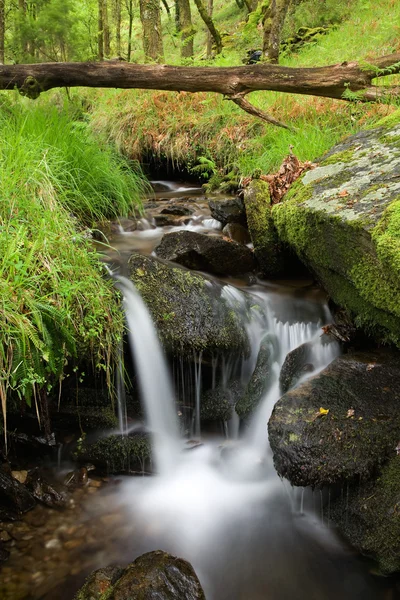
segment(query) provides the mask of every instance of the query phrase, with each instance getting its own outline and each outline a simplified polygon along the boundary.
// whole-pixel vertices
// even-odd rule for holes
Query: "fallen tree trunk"
[[[275,125],[285,126],[251,104],[244,97],[251,92],[261,90],[310,95],[347,100],[389,102],[400,95],[400,86],[376,86],[371,83],[375,78],[400,72],[400,52],[376,59],[368,64],[349,62],[328,66],[309,68],[296,68],[267,64],[262,64],[234,67],[192,67],[161,65],[144,65],[130,64],[120,61],[81,63],[49,63],[18,65],[0,65],[0,89],[4,90],[17,88],[22,94],[35,99],[43,92],[58,87],[73,87],[80,86],[106,88],[143,89],[153,89],[170,91],[203,92],[216,92],[233,101],[244,110]]]

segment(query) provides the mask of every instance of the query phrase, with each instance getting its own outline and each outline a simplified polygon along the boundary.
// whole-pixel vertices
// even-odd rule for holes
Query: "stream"
[[[372,576],[373,565],[362,559],[341,540],[329,521],[330,490],[319,491],[292,487],[275,473],[267,433],[268,419],[279,396],[279,373],[287,353],[306,342],[312,343],[312,373],[304,373],[303,380],[321,370],[340,353],[337,343],[324,344],[321,340],[321,327],[332,321],[324,294],[308,280],[274,282],[225,279],[223,295],[237,309],[251,296],[260,309],[249,316],[246,326],[252,354],[239,365],[214,365],[213,386],[229,381],[235,372],[246,382],[253,370],[261,343],[267,336],[272,340],[273,364],[268,388],[262,401],[246,427],[239,426],[237,414],[219,430],[201,427],[199,406],[202,381],[202,355],[197,356],[194,373],[188,378],[176,364],[172,372],[165,359],[146,307],[131,283],[124,277],[123,261],[134,251],[152,254],[165,233],[184,229],[221,236],[221,225],[210,216],[207,201],[198,187],[159,180],[154,197],[146,203],[146,216],[133,229],[133,221],[125,219],[111,225],[107,234],[110,246],[105,252],[105,260],[114,272],[115,282],[123,295],[130,342],[148,429],[152,434],[155,474],[150,477],[90,477],[88,484],[72,492],[67,510],[59,511],[39,506],[24,516],[21,522],[0,527],[14,539],[10,557],[1,570],[0,597],[6,600],[71,600],[92,569],[114,564],[126,564],[145,552],[158,549],[166,550],[191,562],[203,586],[207,600],[395,600],[395,582]],[[183,433],[178,421],[175,400],[177,386],[183,387],[194,403],[193,416]],[[162,211],[170,203],[189,206],[193,214],[167,219]],[[51,468],[61,478],[72,466],[61,459],[60,464]],[[120,430],[126,431],[128,426],[120,393]]]

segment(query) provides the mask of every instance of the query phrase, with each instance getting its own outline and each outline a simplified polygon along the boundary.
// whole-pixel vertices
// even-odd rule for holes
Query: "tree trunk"
[[[0,0],[0,64],[4,64],[5,60],[5,0]]]
[[[160,0],[140,0],[140,14],[143,30],[143,45],[145,57],[145,62],[153,61],[162,62],[164,61],[162,35],[160,9]]]
[[[256,1],[258,0],[243,0],[241,3],[243,7],[243,3],[245,4],[247,9],[249,13],[254,11],[257,7],[258,2]],[[240,6],[238,0],[236,0],[237,3],[240,8]]]
[[[208,59],[212,58],[212,39],[210,31],[208,30],[207,36],[207,40],[206,55]],[[213,13],[213,0],[208,0],[208,13],[211,19],[212,19]]]
[[[46,63],[26,65],[8,65],[0,66],[0,89],[18,89],[22,94],[32,98],[38,97],[40,93],[57,87],[75,87],[79,86],[132,89],[153,89],[171,91],[204,92],[214,92],[222,94],[247,112],[275,125],[286,126],[252,105],[244,98],[248,93],[258,90],[267,90],[290,93],[320,96],[350,101],[395,102],[400,96],[400,86],[372,86],[372,80],[387,75],[400,73],[400,52],[370,61],[370,66],[360,65],[356,62],[348,62],[324,67],[306,68],[283,67],[271,64],[261,64],[237,67],[185,67],[162,65],[139,65],[113,61],[98,63]]]
[[[128,38],[127,59],[129,63],[131,59],[132,43],[132,38],[133,20],[134,16],[133,11],[133,0],[129,0],[127,4],[128,15],[129,17]]]
[[[110,31],[108,13],[108,9],[107,0],[102,0],[103,23],[104,39],[104,53],[105,57],[109,58],[111,54],[110,35]]]
[[[279,55],[281,35],[284,23],[289,6],[291,0],[270,0],[268,4],[263,7],[263,26],[264,30],[263,39],[263,57],[269,62],[277,64],[279,60]]]
[[[189,0],[177,0],[176,4],[179,6],[179,30],[181,33],[181,58],[189,58],[193,57],[194,49],[194,35],[195,31],[192,24],[191,9]]]
[[[170,10],[167,0],[161,0],[164,7],[167,13],[169,19],[171,17],[171,13]]]
[[[115,16],[116,48],[116,54],[119,58],[121,55],[121,0],[115,0]]]
[[[217,54],[221,53],[222,49],[222,43],[221,36],[219,32],[216,28],[212,19],[209,15],[202,1],[203,0],[194,0],[197,7],[200,15],[207,27],[214,41],[216,48],[216,52]]]
[[[175,0],[175,25],[176,31],[178,34],[181,30],[180,27],[180,2],[179,0]]]
[[[241,10],[244,6],[244,0],[236,0],[237,7],[238,6]]]
[[[104,58],[104,34],[103,11],[103,0],[98,0],[98,60],[103,62]]]

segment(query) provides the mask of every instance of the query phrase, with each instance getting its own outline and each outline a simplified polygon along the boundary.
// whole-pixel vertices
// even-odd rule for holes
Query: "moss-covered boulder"
[[[211,354],[215,352],[227,352],[248,354],[249,350],[249,343],[242,316],[223,293],[223,287],[206,279],[200,275],[159,261],[153,258],[134,254],[129,260],[130,277],[146,303],[149,309],[161,340],[166,350],[176,355],[193,356],[194,352],[206,351]]]
[[[380,472],[378,477],[361,485],[355,485],[331,503],[330,517],[348,540],[357,550],[377,561],[380,571],[386,575],[400,571],[400,456],[396,455],[396,450],[392,449],[393,456]]]
[[[243,274],[253,271],[256,265],[253,252],[245,245],[233,241],[228,241],[220,237],[207,235],[191,231],[181,231],[165,234],[156,251],[157,256],[184,266],[188,268],[218,275],[236,275]]]
[[[273,207],[272,212],[274,222],[281,240],[291,245],[301,259],[311,268],[337,305],[345,308],[354,319],[356,324],[382,340],[394,342],[400,347],[400,112],[376,129],[359,133],[337,146],[324,157],[317,167],[295,182],[282,203]]]
[[[129,473],[133,473],[151,470],[151,444],[149,435],[145,433],[136,433],[128,436],[112,435],[93,441],[86,441],[76,450],[76,457],[81,463],[86,462],[93,463],[99,471],[108,474]]]
[[[294,485],[307,486],[322,486],[354,479],[368,479],[377,467],[391,455],[399,440],[400,422],[400,358],[398,352],[359,353],[342,356],[336,359],[322,372],[282,396],[275,406],[269,424],[269,438],[274,457],[274,464],[279,474],[289,479]]]
[[[284,258],[274,223],[272,218],[270,194],[268,184],[261,180],[256,179],[249,184],[245,191],[244,200],[247,218],[248,229],[253,243],[255,256],[263,273],[268,276],[275,276],[279,274],[283,271],[284,263]]]
[[[226,421],[231,417],[233,408],[241,395],[243,391],[240,381],[234,380],[230,385],[226,386],[220,385],[213,389],[208,390],[201,396],[201,405],[200,416],[202,421],[212,421],[219,420]]]
[[[205,600],[205,596],[200,583],[191,565],[186,561],[161,551],[154,551],[142,555],[124,569],[116,567],[98,570],[91,575],[83,587],[76,596],[74,600],[195,600]]]

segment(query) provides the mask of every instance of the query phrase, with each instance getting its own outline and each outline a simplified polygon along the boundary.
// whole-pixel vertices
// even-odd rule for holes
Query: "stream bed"
[[[252,295],[262,309],[262,318],[249,323],[249,336],[256,351],[266,334],[273,334],[278,340],[270,383],[264,399],[246,428],[239,429],[235,418],[219,431],[211,429],[200,432],[200,417],[194,417],[190,440],[182,438],[173,424],[175,407],[172,374],[157,366],[157,378],[152,371],[163,358],[156,341],[140,346],[144,366],[136,367],[151,429],[154,438],[156,474],[150,477],[94,476],[89,472],[86,482],[72,490],[66,509],[58,510],[38,505],[19,521],[0,523],[0,538],[8,544],[10,557],[0,571],[0,599],[5,600],[71,600],[91,570],[112,564],[126,564],[145,552],[158,549],[166,550],[191,562],[203,586],[207,600],[394,600],[400,595],[395,581],[374,576],[372,564],[361,558],[341,540],[329,522],[330,492],[292,487],[275,473],[267,438],[267,421],[279,394],[279,372],[287,353],[305,342],[313,343],[313,373],[325,367],[339,352],[338,345],[322,346],[320,330],[331,319],[324,295],[310,280],[275,282],[225,278],[225,293],[238,301],[243,293]],[[207,201],[199,188],[161,181],[154,187],[159,190],[146,204],[146,215],[138,224],[126,219],[112,225],[107,233],[110,246],[104,259],[112,266],[124,264],[124,258],[136,251],[152,255],[165,232],[187,230],[222,236],[222,227],[209,213]],[[146,319],[137,299],[121,281],[128,324],[133,336]],[[59,457],[58,464],[49,465],[51,477],[62,482],[73,466]],[[163,209],[170,204],[186,207],[190,214],[166,218]],[[199,376],[192,386],[200,385],[200,358]],[[192,389],[193,398],[199,396],[198,389]],[[156,409],[162,399],[163,413]],[[223,434],[230,430],[230,438]]]

